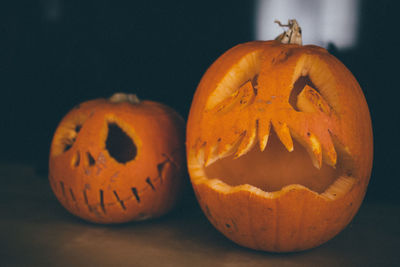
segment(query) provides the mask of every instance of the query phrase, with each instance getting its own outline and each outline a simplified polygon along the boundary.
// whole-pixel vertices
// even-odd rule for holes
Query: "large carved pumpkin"
[[[227,237],[240,245],[259,250],[284,252],[308,249],[323,243],[338,234],[352,219],[362,202],[369,180],[372,162],[372,132],[369,111],[361,88],[349,70],[337,59],[322,48],[316,46],[286,43],[275,40],[244,43],[232,48],[215,61],[203,76],[193,99],[187,126],[187,148],[188,166],[192,184],[202,209],[212,224]],[[288,32],[279,38],[280,40],[299,35],[299,32]]]
[[[93,222],[104,223],[117,223],[157,217],[169,211],[174,205],[179,195],[183,182],[185,170],[184,133],[184,121],[176,112],[162,104],[150,101],[138,101],[134,95],[116,94],[110,99],[98,99],[85,102],[72,109],[61,121],[55,133],[51,147],[49,167],[49,177],[52,189],[60,202],[68,211],[82,218]]]

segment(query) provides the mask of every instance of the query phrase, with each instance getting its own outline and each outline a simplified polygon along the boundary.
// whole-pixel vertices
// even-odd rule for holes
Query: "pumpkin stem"
[[[302,45],[302,35],[301,28],[295,19],[288,20],[288,24],[283,24],[278,20],[273,21],[278,24],[281,27],[288,27],[289,29],[275,38],[278,41],[285,44],[295,44]]]
[[[128,102],[132,104],[138,104],[141,102],[137,96],[136,94],[117,93],[116,93],[109,98],[109,101],[113,103],[117,103]]]

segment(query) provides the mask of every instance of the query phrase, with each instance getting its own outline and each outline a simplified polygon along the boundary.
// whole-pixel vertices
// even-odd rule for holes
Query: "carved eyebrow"
[[[233,94],[239,89],[241,85],[245,84],[247,81],[251,81],[259,74],[261,66],[261,60],[260,58],[261,50],[257,50],[247,54],[243,57],[227,71],[222,79],[218,84],[207,100],[206,107],[207,110],[212,109],[220,103],[225,99],[229,97]]]

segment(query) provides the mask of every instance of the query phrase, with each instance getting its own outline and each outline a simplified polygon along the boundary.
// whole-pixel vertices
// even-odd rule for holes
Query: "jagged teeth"
[[[278,138],[288,151],[290,152],[294,150],[292,135],[288,126],[286,123],[265,121],[260,120],[256,121],[255,127],[248,127],[253,130],[249,132],[244,131],[236,141],[231,144],[228,144],[220,142],[213,146],[207,145],[202,151],[202,155],[199,157],[203,159],[204,166],[208,166],[218,160],[234,154],[234,158],[236,159],[248,153],[258,141],[261,152],[264,151],[267,145],[271,129],[271,124]],[[314,134],[308,131],[307,134],[293,136],[306,148],[315,168],[320,169],[323,162],[335,168],[337,161],[337,153],[330,135],[323,139],[326,141],[322,144]]]
[[[283,144],[289,152],[293,151],[293,141],[291,136],[290,131],[286,123],[272,121],[272,124],[277,135],[279,139]]]

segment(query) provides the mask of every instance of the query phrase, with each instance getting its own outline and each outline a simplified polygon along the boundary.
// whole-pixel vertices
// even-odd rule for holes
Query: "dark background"
[[[89,1],[43,0],[39,1],[9,1],[1,3],[0,76],[1,100],[0,110],[1,136],[0,159],[4,162],[25,162],[35,164],[39,172],[46,173],[49,147],[53,133],[62,117],[77,103],[99,97],[108,97],[117,91],[136,93],[140,98],[160,101],[174,108],[186,119],[195,89],[201,77],[209,65],[222,53],[236,44],[254,39],[255,2],[249,1],[125,1]],[[400,174],[398,164],[399,135],[398,86],[399,68],[398,8],[395,1],[361,1],[361,13],[358,46],[348,51],[343,52],[330,45],[330,51],[347,65],[358,80],[363,89],[370,108],[374,129],[375,154],[373,171],[366,201],[399,201]]]

